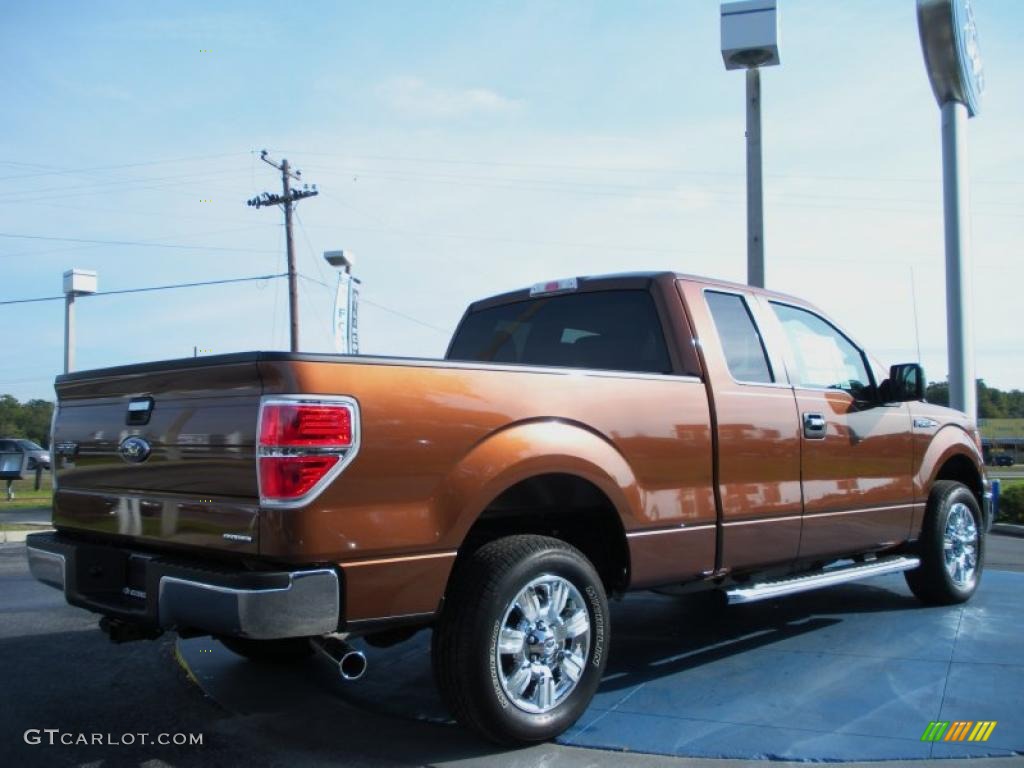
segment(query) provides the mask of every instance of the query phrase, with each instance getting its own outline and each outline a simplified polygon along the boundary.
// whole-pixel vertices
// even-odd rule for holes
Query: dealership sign
[[[361,284],[359,280],[344,272],[339,274],[335,304],[334,324],[335,340],[335,349],[342,354],[359,354],[358,315],[359,296]]]

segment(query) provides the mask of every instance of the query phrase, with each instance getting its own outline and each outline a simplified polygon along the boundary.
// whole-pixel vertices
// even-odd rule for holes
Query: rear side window
[[[725,356],[730,373],[734,379],[741,382],[760,383],[773,383],[773,376],[762,340],[744,299],[740,295],[708,291],[705,295]]]
[[[501,305],[470,313],[459,327],[447,356],[452,360],[658,373],[671,373],[671,365],[660,320],[650,293],[642,290],[620,290],[566,294]]]

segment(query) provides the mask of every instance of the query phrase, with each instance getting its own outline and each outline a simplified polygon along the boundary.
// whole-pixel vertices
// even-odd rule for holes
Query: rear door
[[[788,351],[787,367],[794,385],[801,424],[802,460],[801,466],[804,513],[800,548],[800,558],[835,555],[888,546],[907,538],[913,506],[911,420],[907,404],[880,404],[865,353],[828,320],[807,308],[776,301],[766,301],[781,326]]]
[[[696,328],[708,380],[715,421],[717,453],[717,488],[721,509],[721,568],[742,569],[790,562],[797,557],[801,523],[800,444],[796,406],[781,357],[766,343],[761,331],[761,307],[746,292],[707,287],[693,283],[679,283]]]

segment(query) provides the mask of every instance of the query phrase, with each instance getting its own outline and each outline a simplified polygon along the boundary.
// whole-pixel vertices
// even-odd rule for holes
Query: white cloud
[[[400,77],[385,82],[378,89],[379,96],[389,107],[409,117],[438,119],[462,117],[477,114],[492,114],[513,112],[521,108],[522,102],[502,95],[493,90],[481,87],[453,88],[431,85],[416,77]]]

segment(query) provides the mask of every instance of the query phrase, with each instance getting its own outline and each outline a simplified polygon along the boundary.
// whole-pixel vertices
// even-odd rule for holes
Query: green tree
[[[11,395],[0,395],[0,436],[28,439],[48,448],[50,426],[54,403],[41,399],[33,399],[23,404]]]
[[[1016,389],[1009,391],[1005,391],[986,385],[983,379],[977,379],[977,397],[979,418],[1024,418],[1024,391]],[[948,382],[930,382],[926,388],[926,401],[947,407],[949,403],[949,389]]]

